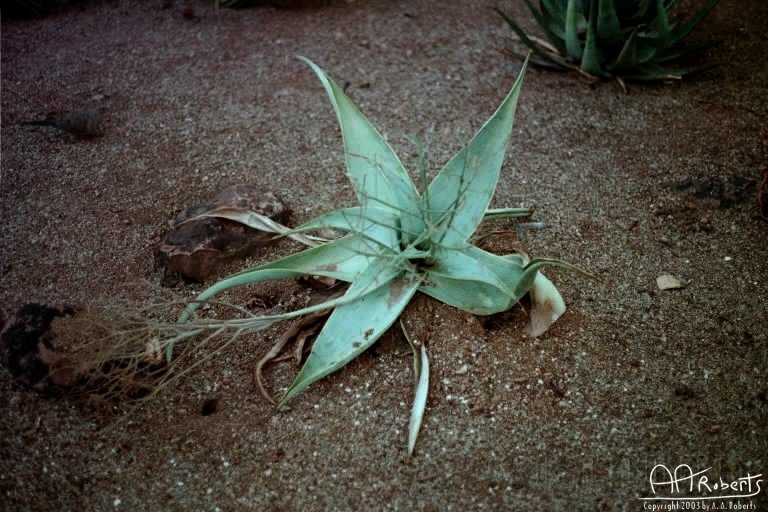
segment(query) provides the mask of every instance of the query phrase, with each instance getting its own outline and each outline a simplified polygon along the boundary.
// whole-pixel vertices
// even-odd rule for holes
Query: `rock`
[[[670,274],[664,274],[656,277],[657,287],[661,290],[667,290],[684,288],[684,285],[677,278]]]
[[[729,178],[701,175],[674,182],[663,183],[664,188],[694,199],[704,208],[731,208],[747,199],[755,189],[756,181],[752,178],[740,176],[733,176]]]
[[[256,212],[278,222],[283,222],[290,213],[282,201],[270,192],[264,192],[256,186],[240,184],[224,189],[205,204],[189,208],[178,215],[172,223],[172,229],[158,248],[158,262],[169,270],[189,279],[202,282],[215,273],[221,264],[232,259],[247,257],[259,248],[271,243],[275,235],[227,219],[215,218],[190,219],[223,207]]]
[[[65,358],[56,352],[53,339],[52,324],[56,318],[73,316],[77,310],[71,306],[54,307],[33,303],[25,305],[9,318],[0,332],[0,359],[13,378],[22,384],[40,392],[53,392],[61,388],[70,386],[77,380]]]
[[[31,303],[24,305],[8,319],[0,332],[0,360],[14,379],[21,385],[50,396],[63,395],[97,397],[110,400],[140,398],[147,395],[162,378],[168,367],[163,356],[150,340],[136,340],[130,329],[136,330],[137,321],[134,317],[124,319],[107,316],[105,311],[73,306],[53,306]],[[129,335],[121,337],[121,332]]]

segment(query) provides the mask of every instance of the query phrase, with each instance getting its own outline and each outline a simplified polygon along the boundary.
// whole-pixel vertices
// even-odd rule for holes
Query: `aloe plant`
[[[526,208],[488,209],[499,177],[527,62],[500,107],[467,145],[453,157],[420,193],[391,147],[330,77],[309,59],[299,57],[318,75],[333,105],[341,127],[348,174],[361,204],[324,214],[295,229],[296,233],[332,228],[344,235],[282,259],[227,277],[200,294],[181,315],[180,322],[188,322],[199,305],[231,287],[269,280],[290,278],[303,275],[319,275],[351,283],[344,296],[287,314],[230,320],[238,329],[258,329],[280,320],[334,308],[304,364],[279,403],[283,405],[313,383],[344,366],[372,345],[396,320],[418,291],[472,314],[487,315],[507,310],[529,291],[533,296],[530,335],[541,335],[566,309],[558,291],[539,270],[546,265],[571,266],[555,259],[531,259],[519,254],[495,255],[471,244],[471,237],[484,218],[522,217],[531,214]],[[414,346],[419,379],[410,430],[409,451],[413,448],[426,401],[428,362],[425,346]],[[422,181],[426,182],[426,170],[421,170]]]
[[[687,21],[678,16],[671,19],[670,10],[678,0],[539,0],[539,10],[533,6],[530,0],[523,0],[546,37],[546,41],[526,33],[520,25],[500,10],[495,9],[536,56],[531,62],[545,66],[574,70],[595,78],[615,77],[633,80],[656,80],[677,79],[713,67],[709,65],[676,68],[671,62],[712,46],[712,42],[684,47],[681,42],[711,11],[720,0],[711,0]]]

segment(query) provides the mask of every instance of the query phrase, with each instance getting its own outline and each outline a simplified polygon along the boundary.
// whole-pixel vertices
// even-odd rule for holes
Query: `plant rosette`
[[[711,47],[713,42],[686,46],[681,42],[712,10],[720,0],[711,0],[687,21],[678,16],[671,18],[670,11],[678,0],[539,0],[539,10],[533,6],[531,0],[524,1],[545,36],[544,40],[526,33],[519,24],[499,9],[495,9],[519,38],[535,55],[533,62],[538,65],[576,71],[591,78],[614,78],[643,81],[680,79],[687,75],[711,68],[708,64],[684,68],[674,65],[673,61],[678,60]]]
[[[226,277],[203,292],[182,312],[179,322],[189,322],[200,305],[229,288],[258,282],[306,276],[322,276],[350,283],[343,296],[289,313],[228,320],[237,332],[262,329],[272,323],[324,310],[333,309],[297,376],[279,401],[279,406],[287,403],[314,382],[345,366],[377,341],[394,323],[418,291],[452,306],[477,315],[487,315],[509,310],[528,292],[532,296],[531,320],[527,333],[538,337],[562,315],[566,307],[556,288],[539,270],[546,265],[576,268],[557,259],[528,258],[522,254],[495,255],[472,244],[471,238],[482,220],[530,216],[528,208],[488,209],[499,177],[514,118],[527,60],[502,104],[465,147],[454,156],[420,193],[392,148],[331,78],[310,60],[300,57],[319,77],[336,112],[344,144],[347,171],[360,205],[333,211],[294,229],[293,234],[331,229],[343,234],[339,238],[324,242],[287,257]],[[416,392],[409,431],[409,454],[413,451],[425,408],[429,366],[426,347],[413,345],[417,380]],[[243,215],[234,214],[234,221],[247,222]],[[166,355],[171,358],[174,350],[170,344]],[[422,180],[426,183],[426,170],[422,168]]]

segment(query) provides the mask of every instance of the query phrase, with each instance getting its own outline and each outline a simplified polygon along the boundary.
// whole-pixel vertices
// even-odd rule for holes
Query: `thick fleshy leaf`
[[[597,22],[597,30],[600,40],[612,45],[621,43],[623,40],[623,32],[621,28],[618,15],[615,8],[613,0],[599,0]]]
[[[457,308],[479,315],[488,315],[508,310],[518,302],[533,286],[538,271],[545,266],[554,266],[584,272],[579,268],[557,259],[536,258],[528,262],[522,256],[515,254],[500,256],[487,252],[473,245],[464,250],[462,256],[472,258],[474,263],[464,263],[471,269],[458,271],[453,275],[447,274],[429,273],[427,279],[421,288],[422,292]],[[487,276],[488,271],[496,276],[490,280]],[[472,269],[483,268],[473,276]],[[504,286],[498,286],[499,281]]]
[[[558,43],[551,41],[557,47],[561,54],[565,55],[566,51],[564,42],[565,38],[565,32],[563,27],[565,26],[565,10],[564,8],[566,0],[540,0],[540,4],[542,15],[546,18],[548,25],[548,29],[559,39]]]
[[[219,207],[202,214],[191,218],[184,222],[189,222],[204,218],[220,218],[229,220],[240,223],[254,229],[286,236],[303,244],[311,247],[319,245],[327,240],[307,236],[297,232],[275,221],[264,215],[254,211],[241,208],[231,207]]]
[[[389,209],[402,213],[404,232],[420,232],[423,228],[419,211],[419,195],[410,177],[397,156],[379,132],[358,109],[331,78],[308,58],[298,57],[304,62],[317,74],[327,92],[338,118],[344,143],[347,172],[352,182],[361,205],[367,205],[379,208]]]
[[[494,255],[474,246],[470,246],[461,250],[444,248],[436,252],[435,263],[428,273],[426,281],[421,288],[422,292],[450,305],[475,314],[486,315],[497,313],[508,309],[517,302],[524,292],[518,296],[515,289],[524,272],[522,259],[509,258]]]
[[[639,35],[639,28],[635,27],[627,39],[614,63],[606,67],[610,70],[620,71],[626,69],[630,69],[635,67],[642,63],[652,59],[656,52],[655,47],[644,42]]]
[[[581,43],[578,36],[579,30],[579,18],[583,16],[577,10],[577,4],[576,0],[568,0],[566,11],[565,38],[566,50],[569,57],[577,62],[581,62],[582,50]]]
[[[469,282],[437,274],[430,277],[429,281],[422,285],[420,291],[444,303],[470,313],[478,315],[489,315],[509,310],[509,298],[502,293],[495,287],[486,283],[478,282]]]
[[[657,5],[656,30],[657,34],[656,47],[657,52],[661,52],[671,45],[671,29],[667,15],[667,13],[662,0],[657,0]]]
[[[482,220],[496,187],[509,138],[512,130],[517,102],[528,62],[527,58],[513,86],[499,108],[481,128],[466,147],[455,154],[429,185],[429,213],[434,230],[431,238],[434,242],[451,247],[462,247]]]
[[[370,263],[372,257],[365,254],[370,248],[370,242],[355,235],[351,235],[280,259],[261,266],[234,274],[216,283],[204,291],[192,302],[188,305],[181,315],[179,321],[183,322],[189,319],[194,311],[204,302],[226,290],[238,286],[271,280],[287,279],[304,275],[318,275],[350,282],[358,276]]]
[[[348,233],[354,233],[386,248],[394,250],[399,248],[400,233],[402,229],[400,225],[400,216],[389,210],[371,207],[352,207],[333,211],[317,217],[299,226],[290,232],[298,233],[326,229],[334,229]]]
[[[392,275],[393,269],[384,262],[375,261],[366,270],[360,282],[374,278],[386,282],[373,291],[351,302],[336,307],[315,341],[311,352],[299,373],[281,400],[280,405],[284,404],[314,382],[343,367],[373,344],[397,319],[420,285],[420,280],[411,275],[402,273]],[[359,293],[357,280],[348,288],[347,295]]]
[[[471,283],[484,283],[497,288],[500,293],[512,299],[512,288],[503,280],[499,276],[496,271],[499,265],[509,266],[508,260],[499,257],[496,265],[488,265],[477,257],[477,249],[473,246],[468,246],[463,249],[440,247],[435,248],[432,255],[434,261],[428,270],[429,281],[437,275]],[[470,285],[466,291],[470,296],[473,294]]]
[[[597,44],[598,32],[597,17],[598,13],[597,4],[597,0],[591,0],[591,6],[584,49],[580,65],[581,70],[593,76],[599,77],[604,75],[602,68],[602,61],[601,52]]]

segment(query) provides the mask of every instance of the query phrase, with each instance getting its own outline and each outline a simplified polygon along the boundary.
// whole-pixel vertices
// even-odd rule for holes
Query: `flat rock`
[[[210,217],[198,219],[194,218],[222,207],[232,208],[255,212],[281,223],[287,218],[290,212],[281,200],[272,193],[252,185],[240,184],[224,189],[207,202],[184,210],[171,223],[172,228],[158,248],[158,262],[170,271],[179,274],[184,278],[202,282],[214,274],[224,262],[249,256],[259,248],[271,243],[275,234],[252,228],[231,220]]]

